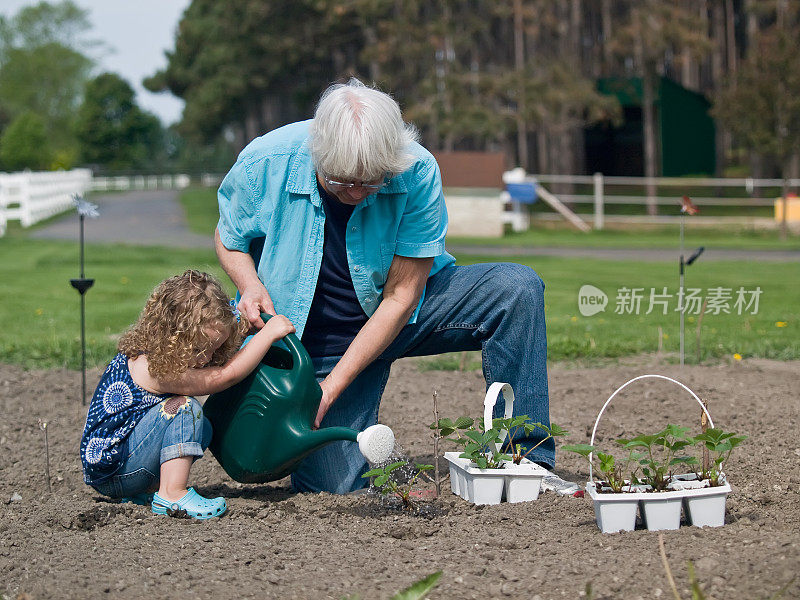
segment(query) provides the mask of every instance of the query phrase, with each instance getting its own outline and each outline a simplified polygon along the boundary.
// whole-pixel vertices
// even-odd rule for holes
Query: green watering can
[[[362,432],[346,427],[329,427],[316,430],[312,428],[322,395],[310,357],[295,334],[288,334],[283,341],[289,351],[275,345],[271,347],[257,368],[241,382],[208,398],[203,409],[213,428],[213,435],[209,448],[228,475],[236,481],[244,483],[261,483],[276,480],[286,476],[310,453],[331,442],[342,440],[357,442],[361,452],[370,463],[379,463],[387,461],[394,447],[394,433],[386,425],[373,425]],[[270,316],[262,314],[262,319],[266,321]]]

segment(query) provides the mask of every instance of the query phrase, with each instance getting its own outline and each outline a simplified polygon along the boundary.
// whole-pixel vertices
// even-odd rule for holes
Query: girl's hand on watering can
[[[283,315],[276,315],[267,321],[261,331],[266,332],[263,334],[271,337],[275,340],[281,339],[287,335],[295,332],[295,328],[288,318]]]
[[[240,312],[254,328],[259,329],[264,326],[264,322],[261,318],[261,313],[266,313],[272,315],[276,314],[271,298],[266,289],[259,281],[259,285],[252,285],[241,292],[241,297],[237,307]]]

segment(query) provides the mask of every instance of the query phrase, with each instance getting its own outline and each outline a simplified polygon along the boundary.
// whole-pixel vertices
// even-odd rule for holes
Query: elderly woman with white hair
[[[433,156],[418,143],[416,130],[402,120],[399,106],[390,96],[353,79],[325,90],[312,120],[286,125],[254,140],[242,151],[218,192],[220,218],[214,238],[219,261],[240,292],[239,311],[256,327],[264,326],[259,313],[284,314],[292,321],[313,361],[323,394],[315,425],[340,425],[362,430],[377,422],[380,400],[395,358],[481,349],[487,386],[496,380],[510,383],[515,391],[515,414],[527,414],[535,421],[549,423],[543,283],[532,269],[514,264],[455,265],[455,259],[445,251],[447,215],[438,165]],[[342,442],[328,445],[309,456],[292,475],[293,486],[300,491],[350,492],[364,486],[365,461],[354,445]],[[532,452],[530,458],[551,469],[554,464],[554,445],[550,439]],[[533,446],[539,439],[519,440],[523,446]],[[553,476],[557,488],[564,483]]]

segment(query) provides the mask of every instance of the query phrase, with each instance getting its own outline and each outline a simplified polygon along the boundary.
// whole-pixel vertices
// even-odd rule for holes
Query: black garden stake
[[[684,303],[685,299],[684,276],[685,267],[692,265],[705,250],[702,246],[696,249],[688,259],[684,260],[684,219],[685,215],[693,216],[697,214],[699,210],[688,196],[682,196],[682,202],[680,220],[680,248],[679,271],[679,322],[680,344],[680,365],[684,366],[684,314],[686,307]]]
[[[86,405],[86,356],[85,333],[85,301],[84,296],[86,292],[94,283],[94,279],[85,278],[84,265],[84,221],[86,217],[95,218],[99,215],[97,210],[97,206],[87,201],[79,194],[73,195],[73,202],[79,215],[80,225],[79,245],[80,247],[80,277],[76,278],[70,279],[70,285],[79,292],[81,301],[80,307],[81,315],[81,339],[82,361],[82,404]]]

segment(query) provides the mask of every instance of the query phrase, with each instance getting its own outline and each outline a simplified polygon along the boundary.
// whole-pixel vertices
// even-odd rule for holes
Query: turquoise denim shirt
[[[293,321],[298,336],[302,336],[316,287],[323,251],[325,218],[308,143],[309,120],[282,127],[252,141],[242,152],[218,190],[219,214],[218,232],[227,249],[248,252],[251,240],[264,237],[266,241],[256,270],[273,301],[276,311]],[[445,236],[448,221],[438,165],[432,155],[418,143],[409,150],[418,159],[409,170],[392,178],[385,187],[356,206],[348,223],[346,242],[350,272],[357,297],[365,313],[370,317],[381,302],[383,289],[394,255],[422,258],[435,257],[430,276],[456,260],[445,251]],[[419,305],[409,322],[416,322]]]

